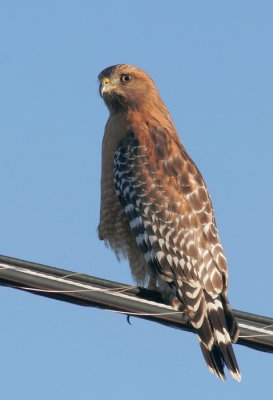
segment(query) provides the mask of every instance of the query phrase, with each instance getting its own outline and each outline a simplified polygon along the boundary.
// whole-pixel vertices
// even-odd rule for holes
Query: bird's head
[[[138,109],[144,105],[145,105],[146,101],[155,97],[160,99],[155,85],[153,81],[146,72],[134,66],[126,64],[121,64],[113,66],[104,69],[99,75],[100,86],[99,89],[100,93],[111,113],[112,112],[117,112],[121,110],[125,110],[129,108]]]

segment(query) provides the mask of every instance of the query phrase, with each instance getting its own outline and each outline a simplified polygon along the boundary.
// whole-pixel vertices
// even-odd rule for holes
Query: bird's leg
[[[182,312],[191,319],[191,316],[192,312],[186,308],[183,302],[178,297],[176,293],[176,291],[174,287],[171,283],[161,280],[156,279],[155,276],[151,275],[149,281],[147,288],[149,290],[159,293],[166,304],[171,306],[174,310]]]
[[[149,290],[153,291],[160,292],[160,291],[156,283],[157,283],[156,279],[154,275],[150,276],[149,282],[147,288]]]

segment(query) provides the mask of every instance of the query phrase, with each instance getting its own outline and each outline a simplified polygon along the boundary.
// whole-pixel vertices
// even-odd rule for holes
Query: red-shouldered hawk
[[[118,258],[124,257],[128,258],[133,276],[137,283],[155,285],[188,315],[190,323],[196,330],[204,357],[210,371],[225,380],[224,368],[225,364],[235,380],[240,381],[241,377],[231,343],[236,341],[238,336],[238,326],[233,316],[227,297],[228,274],[226,260],[219,238],[212,206],[208,191],[200,172],[183,147],[170,116],[162,100],[152,79],[142,70],[131,65],[121,64],[107,68],[100,73],[100,93],[109,109],[110,115],[105,128],[102,150],[101,205],[99,232],[99,238],[113,249]]]

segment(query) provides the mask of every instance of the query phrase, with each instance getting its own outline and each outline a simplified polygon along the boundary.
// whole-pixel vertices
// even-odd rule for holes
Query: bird
[[[217,229],[213,207],[208,190],[200,171],[188,154],[178,134],[174,124],[153,80],[144,70],[129,64],[117,64],[104,69],[99,75],[99,92],[109,111],[109,117],[106,124],[102,144],[100,219],[98,229],[98,238],[114,251],[118,259],[128,259],[133,279],[139,284],[159,290],[176,310],[180,310],[188,317],[189,323],[197,334],[200,346],[209,371],[222,380],[226,379],[225,366],[235,380],[240,381],[241,376],[232,345],[238,339],[239,329],[227,297],[228,283],[227,263]]]

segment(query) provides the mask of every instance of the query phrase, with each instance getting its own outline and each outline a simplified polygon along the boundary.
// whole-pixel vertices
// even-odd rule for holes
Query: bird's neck
[[[126,114],[127,124],[130,125],[141,127],[141,126],[160,127],[167,130],[175,139],[178,139],[178,135],[175,127],[173,123],[170,115],[165,105],[160,98],[156,99],[156,97],[153,102],[150,97],[140,105],[142,106],[134,108],[128,108]]]

